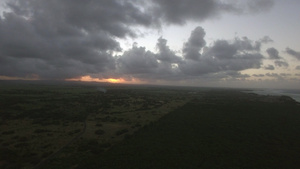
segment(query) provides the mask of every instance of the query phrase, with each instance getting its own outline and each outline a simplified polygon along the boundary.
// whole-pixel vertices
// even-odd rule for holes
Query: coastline
[[[254,93],[259,95],[263,95],[278,96],[288,96],[290,97],[297,102],[300,103],[300,90],[296,90],[280,89],[248,89],[250,90],[246,90],[242,92],[250,93]]]

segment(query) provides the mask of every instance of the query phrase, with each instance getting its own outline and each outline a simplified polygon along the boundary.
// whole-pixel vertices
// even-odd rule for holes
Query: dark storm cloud
[[[290,48],[286,48],[286,52],[290,55],[293,56],[299,60],[300,60],[300,52],[294,50]]]
[[[183,24],[188,21],[192,20],[193,21],[201,21],[218,16],[222,13],[232,13],[236,14],[249,13],[254,13],[266,11],[272,7],[274,3],[273,0],[259,0],[253,1],[249,0],[245,1],[241,1],[241,3],[237,3],[240,1],[235,1],[233,2],[228,0],[223,1],[217,0],[152,0],[154,7],[154,13],[163,20],[169,23],[176,24]]]
[[[272,47],[273,48],[269,48],[265,51],[268,53],[270,59],[280,59],[281,57],[280,58],[278,50]]]
[[[275,66],[286,68],[290,66],[289,65],[288,63],[284,61],[277,60],[274,62]]]
[[[46,24],[65,24],[81,29],[89,31],[95,31],[104,30],[111,34],[115,36],[122,37],[128,34],[134,35],[134,33],[128,25],[141,25],[148,26],[152,24],[152,17],[148,14],[141,11],[139,7],[135,6],[132,1],[110,0],[111,1],[101,0],[89,0],[85,1],[75,0],[77,1],[70,0],[66,0],[62,1],[58,0],[50,0],[52,1],[42,0],[37,1],[35,0],[12,0],[8,2],[8,6],[18,15],[28,17],[34,17],[33,19],[41,22],[44,20]],[[65,34],[64,32],[61,33]]]
[[[208,0],[184,0],[186,1],[180,0],[151,0],[158,6],[155,6],[155,11],[158,16],[164,18],[162,19],[170,23],[182,24],[186,22],[188,18],[188,20],[203,20],[209,17],[214,16],[218,13],[218,9],[219,5],[216,1]]]
[[[0,75],[11,76],[24,76],[27,74],[36,74],[43,78],[57,78],[61,79],[75,77],[91,73],[96,73],[115,70],[115,61],[111,53],[114,51],[121,51],[120,44],[114,39],[130,36],[137,36],[132,26],[148,26],[155,25],[150,15],[145,13],[130,1],[121,1],[117,0],[103,1],[96,1],[92,0],[84,1],[78,1],[64,0],[66,1],[53,0],[49,1],[45,0],[9,0],[6,5],[11,11],[5,12],[0,21],[0,55],[1,59],[0,66]]]
[[[263,68],[266,70],[275,70],[275,67],[272,65],[268,65]]]

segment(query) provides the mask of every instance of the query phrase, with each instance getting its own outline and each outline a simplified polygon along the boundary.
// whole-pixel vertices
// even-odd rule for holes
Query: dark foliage
[[[85,162],[77,168],[153,168],[157,169],[162,168],[298,168],[300,164],[298,159],[300,155],[300,139],[299,135],[300,127],[300,120],[299,105],[292,101],[285,99],[284,103],[280,97],[278,101],[269,102],[267,97],[246,94],[234,91],[213,91],[207,93],[204,97],[196,99],[177,110],[165,116],[157,122],[144,127],[133,135],[120,144],[113,147],[107,152],[101,154],[94,159],[83,159]]]

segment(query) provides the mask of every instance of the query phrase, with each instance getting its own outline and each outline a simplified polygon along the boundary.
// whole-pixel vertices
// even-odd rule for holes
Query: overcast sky
[[[85,80],[105,81],[130,83],[227,87],[248,87],[289,88],[300,89],[300,17],[300,0],[144,0],[1,0],[0,41],[0,79]]]

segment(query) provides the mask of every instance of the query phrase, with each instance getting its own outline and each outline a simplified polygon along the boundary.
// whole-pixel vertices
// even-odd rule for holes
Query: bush
[[[10,131],[5,131],[1,133],[4,135],[10,135],[15,133],[16,132],[12,130]]]
[[[118,136],[123,134],[129,132],[128,129],[123,129],[116,132],[117,137]]]
[[[52,132],[50,130],[44,129],[37,129],[33,132],[36,133],[43,133]]]
[[[101,127],[104,126],[100,123],[97,123],[96,125],[97,127]]]
[[[98,130],[97,131],[96,129],[95,134],[100,135],[106,134],[105,133],[105,131],[100,129]]]

